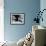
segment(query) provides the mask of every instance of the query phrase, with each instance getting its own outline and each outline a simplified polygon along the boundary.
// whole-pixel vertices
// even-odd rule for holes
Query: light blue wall
[[[41,20],[40,25],[41,25],[46,27],[46,10],[43,12],[42,18],[43,16],[43,23]],[[46,9],[46,4],[46,0],[41,0],[40,3],[40,10],[43,11],[41,10]]]
[[[36,16],[35,12],[39,11],[40,7],[40,1],[38,0],[4,0],[4,7],[5,5],[4,10],[4,21],[5,19],[4,24],[4,30],[5,40],[10,41],[17,41],[21,38],[25,36],[30,30],[31,32],[32,26],[33,23],[34,25],[33,20],[35,16],[36,18]],[[10,22],[10,14],[11,12],[18,13],[18,12],[21,13],[25,13],[25,24],[23,25],[11,25]]]

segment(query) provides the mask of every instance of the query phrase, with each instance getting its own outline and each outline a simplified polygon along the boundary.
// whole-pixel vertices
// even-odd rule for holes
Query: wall
[[[34,13],[37,12],[40,10],[40,0],[4,0],[4,32],[5,40],[10,41],[17,41],[21,38],[25,36],[30,30],[31,32],[32,26],[32,24],[36,24],[33,22],[34,17],[38,16]],[[25,24],[23,25],[11,25],[10,22],[10,14],[11,12],[18,13],[18,12],[21,13],[25,13]]]
[[[3,1],[5,0],[0,0],[0,42],[4,41],[4,10],[3,5],[4,7],[4,2]]]
[[[43,23],[41,20],[40,25],[41,25],[46,27],[46,19],[45,21],[46,17],[46,10],[43,12],[42,18],[43,16]],[[40,7],[41,11],[44,9],[46,9],[46,4],[46,0],[41,0],[40,3]]]

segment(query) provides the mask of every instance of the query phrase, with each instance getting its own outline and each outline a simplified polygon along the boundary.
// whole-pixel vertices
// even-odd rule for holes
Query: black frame
[[[25,23],[25,13],[10,13],[10,24],[13,25],[24,25]],[[11,22],[11,18],[12,14],[16,14],[14,15],[18,14],[18,15],[20,14],[24,14],[24,23],[22,24],[12,24]]]

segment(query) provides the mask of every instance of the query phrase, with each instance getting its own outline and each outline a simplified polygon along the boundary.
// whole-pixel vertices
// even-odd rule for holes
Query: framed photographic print
[[[10,24],[24,24],[25,23],[25,19],[24,21],[25,17],[25,14],[23,13],[11,13],[10,16]]]

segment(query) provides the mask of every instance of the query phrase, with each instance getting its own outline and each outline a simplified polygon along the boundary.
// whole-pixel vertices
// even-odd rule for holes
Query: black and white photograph
[[[24,18],[25,20],[24,13],[11,13],[10,18],[10,23],[13,24],[24,24],[25,23]]]

